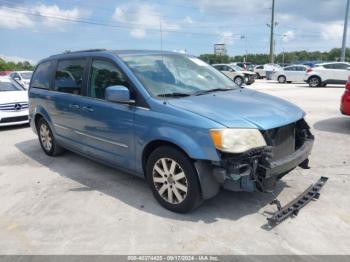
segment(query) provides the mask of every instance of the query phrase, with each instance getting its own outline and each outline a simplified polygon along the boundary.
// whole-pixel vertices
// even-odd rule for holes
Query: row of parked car
[[[350,63],[342,62],[329,62],[327,63],[316,64],[311,67],[307,65],[300,64],[290,65],[283,67],[277,64],[256,65],[255,68],[252,64],[246,63],[217,64],[213,64],[214,67],[233,80],[236,84],[240,86],[244,84],[250,85],[254,82],[254,78],[263,78],[268,77],[272,80],[278,81],[279,83],[302,82],[308,83],[310,87],[324,87],[328,84],[344,84],[347,82],[350,71]]]

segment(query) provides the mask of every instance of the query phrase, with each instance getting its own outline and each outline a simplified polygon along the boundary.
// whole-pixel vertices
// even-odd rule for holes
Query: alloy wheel
[[[243,81],[242,82],[242,78],[238,77],[234,80],[235,84],[238,84],[236,85],[241,86]]]
[[[47,152],[49,152],[52,148],[52,139],[50,131],[47,125],[43,123],[40,127],[40,138],[42,145]]]
[[[309,83],[311,87],[315,87],[319,86],[320,82],[318,78],[314,77],[310,79],[309,82]]]
[[[187,195],[188,189],[188,183],[185,172],[179,164],[175,160],[168,158],[160,158],[154,165],[152,174],[153,176],[153,182],[158,193],[164,200],[172,204],[179,204],[184,201]]]

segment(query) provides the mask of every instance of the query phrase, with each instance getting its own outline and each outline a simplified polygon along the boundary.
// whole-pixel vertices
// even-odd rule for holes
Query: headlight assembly
[[[266,143],[264,138],[258,129],[239,129],[228,128],[224,129],[211,129],[210,134],[213,142],[216,148],[221,151],[231,153],[242,153],[251,149],[266,146]]]

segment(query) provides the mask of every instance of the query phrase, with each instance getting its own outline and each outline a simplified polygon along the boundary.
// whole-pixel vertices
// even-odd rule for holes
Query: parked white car
[[[223,64],[213,64],[212,66],[220,71],[234,81],[238,86],[242,86],[242,84],[246,84],[249,85],[255,82],[255,73],[250,71],[247,71],[240,67],[235,65]]]
[[[33,71],[14,71],[13,73],[12,71],[10,75],[9,75],[11,78],[16,80],[22,84],[27,89],[28,89],[30,81]]]
[[[267,77],[267,73],[265,72],[271,72],[282,70],[282,67],[280,65],[276,64],[265,64],[263,65],[257,65],[254,69],[255,75],[256,73],[257,78],[263,78]]]
[[[272,75],[272,79],[278,81],[279,83],[294,82],[304,82],[304,79],[306,72],[309,68],[308,66],[302,65],[291,65],[285,67],[281,70],[274,71]]]
[[[0,80],[0,127],[2,126],[17,125],[24,124],[28,123],[28,91],[26,90],[19,84],[14,80],[7,77],[1,77]]]
[[[264,65],[257,65],[256,67],[255,65],[254,72],[256,73],[256,77],[259,79],[267,77],[266,76],[266,71],[264,69]]]
[[[308,83],[310,87],[316,87],[325,86],[328,84],[340,84],[344,85],[347,81],[350,74],[350,63],[342,62],[334,62],[330,63],[324,63],[315,65],[315,67],[308,69],[304,77],[304,81]]]

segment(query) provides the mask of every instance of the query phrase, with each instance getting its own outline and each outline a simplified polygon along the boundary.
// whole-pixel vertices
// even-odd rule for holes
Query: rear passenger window
[[[123,73],[118,69],[114,63],[107,61],[103,60],[99,60],[95,59],[97,60],[93,60],[91,71],[90,82],[88,93],[89,97],[101,99],[105,99],[105,89],[111,86],[120,85],[129,88],[129,85],[127,79]]]
[[[80,95],[81,93],[84,70],[86,63],[86,59],[76,59],[72,60],[67,60],[59,61],[57,69],[55,75],[55,90],[59,92],[67,93],[71,94]]]
[[[53,67],[53,62],[51,61],[47,61],[49,62],[44,62],[38,65],[33,75],[31,83],[31,87],[36,88],[45,89],[49,89],[50,87],[50,81],[52,73]]]

